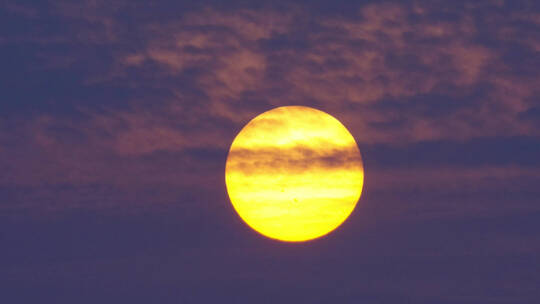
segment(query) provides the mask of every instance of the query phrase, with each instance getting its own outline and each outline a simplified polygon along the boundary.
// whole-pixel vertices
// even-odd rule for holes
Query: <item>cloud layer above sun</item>
[[[308,105],[330,113],[346,125],[365,151],[374,176],[386,177],[386,169],[398,176],[408,166],[447,168],[447,173],[481,175],[485,167],[534,175],[539,132],[538,88],[540,77],[535,67],[540,63],[540,17],[529,2],[514,7],[501,1],[484,1],[452,5],[427,1],[372,3],[349,5],[346,11],[329,10],[321,3],[277,3],[263,6],[232,3],[227,8],[211,2],[188,5],[168,3],[153,4],[125,1],[88,1],[79,6],[66,1],[57,1],[34,8],[10,1],[5,5],[6,13],[28,25],[4,34],[0,41],[11,59],[4,65],[8,76],[1,80],[5,88],[0,116],[0,153],[3,173],[0,182],[10,192],[34,194],[15,194],[10,208],[20,209],[23,204],[47,195],[48,188],[69,184],[66,197],[57,203],[28,203],[63,209],[65,204],[95,206],[81,202],[81,195],[95,188],[105,197],[120,196],[105,205],[123,206],[143,195],[128,196],[119,189],[135,184],[153,189],[168,185],[183,189],[216,181],[229,144],[243,125],[258,114],[275,107],[289,105]],[[181,195],[170,192],[164,202],[180,200]],[[96,196],[95,201],[107,200]]]

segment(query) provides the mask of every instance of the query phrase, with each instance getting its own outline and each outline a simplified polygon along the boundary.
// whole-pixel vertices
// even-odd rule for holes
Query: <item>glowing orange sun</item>
[[[361,194],[364,178],[364,171],[360,152],[352,135],[338,120],[328,114],[312,108],[300,106],[287,106],[273,109],[257,116],[246,125],[235,138],[230,148],[226,164],[225,176],[227,189],[231,202],[239,216],[252,228],[263,235],[275,239],[294,242],[310,240],[328,234],[344,222],[354,209]]]

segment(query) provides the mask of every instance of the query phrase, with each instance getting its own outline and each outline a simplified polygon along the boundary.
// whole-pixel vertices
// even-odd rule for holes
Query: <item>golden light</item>
[[[361,155],[354,138],[338,120],[328,114],[312,108],[300,106],[278,107],[263,113],[251,120],[238,134],[231,145],[226,164],[225,176],[227,189],[231,202],[239,216],[253,229],[265,236],[283,241],[305,241],[325,235],[337,228],[348,217],[355,207],[361,195],[364,177]]]

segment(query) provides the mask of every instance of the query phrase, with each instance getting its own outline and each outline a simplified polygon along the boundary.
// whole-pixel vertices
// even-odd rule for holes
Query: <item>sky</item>
[[[1,303],[422,303],[537,303],[540,297],[540,70],[540,2],[531,0],[455,1],[305,1],[195,1],[83,0],[20,1],[6,0],[0,4],[0,292]],[[292,244],[264,238],[245,225],[231,207],[225,186],[224,171],[229,146],[242,127],[261,112],[285,105],[310,106],[330,114],[345,125],[358,142],[364,164],[365,184],[359,203],[346,222],[330,235],[309,242]]]

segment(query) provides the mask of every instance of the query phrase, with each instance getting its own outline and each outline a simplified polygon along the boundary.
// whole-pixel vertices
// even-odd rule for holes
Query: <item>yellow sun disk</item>
[[[251,227],[260,233],[271,238],[287,241],[303,241],[319,237],[328,233],[340,225],[352,212],[361,194],[364,174],[360,153],[353,137],[340,122],[328,114],[308,107],[291,106],[273,109],[256,117],[245,126],[232,143],[227,160],[226,169],[226,185],[233,206],[242,219]]]

